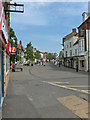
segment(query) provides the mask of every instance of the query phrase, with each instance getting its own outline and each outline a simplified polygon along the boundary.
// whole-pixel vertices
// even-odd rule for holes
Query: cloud
[[[48,20],[46,15],[45,14],[43,10],[42,12],[39,8],[43,6],[43,7],[47,5],[48,4],[42,3],[24,3],[25,9],[24,7],[25,10],[23,14],[18,14],[20,15],[16,14],[10,14],[12,15],[11,20],[12,21],[19,24],[34,25],[38,25],[42,26],[43,25],[47,25],[48,24]]]

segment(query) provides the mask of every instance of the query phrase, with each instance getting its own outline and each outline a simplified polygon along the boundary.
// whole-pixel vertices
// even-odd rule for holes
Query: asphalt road
[[[54,66],[51,64],[46,64],[46,66],[37,66],[39,65],[33,66],[24,66],[24,70],[22,71],[11,72],[10,79],[8,86],[7,92],[7,96],[4,101],[2,112],[2,117],[5,118],[79,118],[79,116],[76,116],[78,115],[74,113],[59,101],[58,98],[62,98],[68,96],[74,95],[78,97],[79,98],[83,99],[86,101],[88,101],[88,93],[87,95],[88,87],[88,76],[87,74],[83,74],[70,71],[63,68],[58,68]]]

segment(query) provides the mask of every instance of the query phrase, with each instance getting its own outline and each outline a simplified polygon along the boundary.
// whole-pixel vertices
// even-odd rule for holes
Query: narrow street
[[[24,70],[22,71],[11,72],[10,78],[7,91],[7,97],[5,98],[2,110],[2,117],[5,118],[82,118],[87,117],[86,109],[84,109],[84,107],[87,108],[88,106],[87,102],[88,100],[88,93],[87,95],[88,87],[88,76],[87,74],[77,73],[73,71],[73,72],[68,70],[68,71],[64,68],[59,68],[51,64],[47,63],[45,67],[43,66],[35,65],[31,67],[32,66],[23,66]],[[76,113],[74,107],[69,105],[76,102],[77,108]],[[72,98],[71,102],[67,100],[71,99],[69,98]],[[77,107],[81,104],[81,106]],[[66,104],[67,102],[68,104],[68,105]],[[83,113],[82,111],[83,109]]]

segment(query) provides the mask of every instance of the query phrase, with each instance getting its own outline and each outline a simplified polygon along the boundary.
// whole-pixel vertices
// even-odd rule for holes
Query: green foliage
[[[33,50],[31,48],[31,44],[32,46],[31,42],[27,44],[26,53],[25,51],[25,56],[26,60],[34,61],[35,57],[34,59],[33,53]]]
[[[15,46],[15,43],[17,41],[17,38],[13,29],[10,27],[10,31],[9,35],[10,39],[9,41],[11,44],[11,46]],[[14,42],[14,41],[15,41],[15,42]]]
[[[17,40],[17,38],[13,29],[10,27],[10,31],[9,35],[10,39],[9,41],[11,44],[11,46],[15,46],[15,44]],[[17,47],[17,55],[10,55],[10,61],[15,62],[15,58],[18,62],[21,58],[20,53],[20,51]]]
[[[52,60],[50,59],[54,58],[54,55],[52,53],[48,53],[47,55],[47,59]]]
[[[35,58],[39,60],[40,60],[41,56],[39,51],[37,50],[35,54]]]
[[[15,55],[10,55],[10,62],[11,60],[14,64],[15,62]]]
[[[16,55],[16,59],[18,62],[21,58],[21,56],[20,55]]]
[[[30,41],[27,45],[27,50],[29,47],[29,50],[32,45]]]

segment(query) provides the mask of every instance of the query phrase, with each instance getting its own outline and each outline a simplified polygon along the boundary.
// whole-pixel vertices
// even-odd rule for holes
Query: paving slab
[[[74,95],[70,95],[72,96],[61,97],[63,98],[58,98],[59,101],[65,106],[78,116],[81,118],[88,118],[89,112],[90,112],[88,108],[90,106],[90,102],[89,104],[87,101],[80,98]]]

